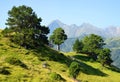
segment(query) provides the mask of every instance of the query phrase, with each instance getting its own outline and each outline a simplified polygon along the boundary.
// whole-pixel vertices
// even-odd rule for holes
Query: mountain
[[[112,52],[110,53],[112,54],[111,57],[113,60],[114,61],[113,64],[114,65],[120,68],[120,54],[119,56],[120,52],[120,37],[116,37],[118,38],[114,38],[108,39],[105,41],[106,45],[105,47],[110,48]]]
[[[100,28],[97,27],[91,24],[87,23],[83,23],[82,25],[78,26],[74,24],[72,25],[67,25],[58,20],[56,20],[52,22],[49,26],[50,30],[52,30],[52,32],[55,28],[60,27],[61,27],[66,31],[64,32],[68,35],[68,39],[62,44],[61,45],[61,51],[66,52],[73,51],[72,49],[72,45],[73,45],[76,39],[77,38],[81,39],[85,36],[89,34],[96,34],[101,36],[105,39],[106,45],[105,47],[110,48],[112,52],[111,51],[112,56],[111,56],[114,61],[113,64],[118,67],[120,68],[120,54],[119,56],[120,50],[120,27],[111,26],[104,29]]]
[[[78,27],[75,33],[75,37],[78,37],[84,34],[85,35],[91,34],[95,34],[103,36],[104,32],[102,30],[104,29],[97,28],[97,27],[92,25],[88,23],[83,23],[82,25]]]
[[[107,27],[104,31],[105,31],[105,36],[110,38],[115,37],[120,37],[120,27],[110,26],[111,27]]]
[[[117,27],[111,26],[104,29],[103,28],[99,28],[91,24],[87,23],[83,23],[82,25],[78,26],[76,24],[68,25],[63,23],[59,20],[55,20],[51,22],[48,26],[49,27],[51,31],[50,30],[50,35],[56,28],[60,27],[64,29],[66,34],[68,35],[68,38],[72,38],[79,37],[85,35],[92,34],[96,34],[101,36],[105,38],[120,37],[120,27]]]
[[[48,26],[50,29],[50,33],[52,33],[55,29],[59,27],[63,27],[65,24],[64,25],[61,21],[57,20],[55,20],[51,22]]]
[[[51,22],[48,26],[50,28],[50,32],[49,36],[56,28],[60,27],[64,29],[66,34],[70,36],[67,37],[74,37],[76,35],[74,34],[76,31],[78,26],[74,25],[76,24],[71,25],[67,25],[58,20],[55,20]],[[71,33],[72,32],[74,33]]]

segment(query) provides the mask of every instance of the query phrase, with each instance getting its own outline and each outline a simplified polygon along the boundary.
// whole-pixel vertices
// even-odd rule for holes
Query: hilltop
[[[74,82],[72,78],[69,77],[68,72],[69,66],[72,60],[71,57],[75,58],[75,60],[79,61],[79,62],[81,66],[81,71],[78,76],[77,79],[82,81],[83,82],[105,82],[103,81],[110,82],[119,82],[120,80],[119,78],[120,74],[120,73],[111,70],[113,70],[114,69],[102,67],[100,63],[96,62],[92,62],[85,54],[77,54],[73,52],[71,53],[64,53],[64,54],[54,50],[47,46],[43,46],[39,49],[26,49],[15,44],[10,41],[9,38],[3,37],[1,34],[0,41],[0,81],[3,82],[24,82],[22,81],[31,82],[52,82],[50,76],[51,73],[55,72],[65,79],[61,82],[67,81],[65,82]],[[44,63],[48,64],[46,68],[43,67]],[[55,80],[54,82],[56,82]]]

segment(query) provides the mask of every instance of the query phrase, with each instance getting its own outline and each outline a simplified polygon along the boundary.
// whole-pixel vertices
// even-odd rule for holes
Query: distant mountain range
[[[118,67],[120,68],[120,54],[119,56],[120,52],[120,27],[116,27],[112,26],[102,29],[104,28],[99,28],[91,24],[87,23],[83,23],[82,25],[78,26],[74,24],[70,25],[67,25],[58,20],[55,20],[51,22],[48,26],[50,28],[50,32],[49,36],[56,28],[60,27],[64,29],[66,34],[67,34],[68,38],[61,46],[61,50],[65,52],[73,51],[72,50],[72,46],[74,43],[77,37],[78,38],[80,39],[89,34],[94,34],[102,36],[105,39],[106,45],[105,47],[110,48],[112,52],[111,51],[112,56],[111,56],[114,61],[113,64]]]
[[[71,38],[79,37],[84,35],[93,34],[91,33],[99,35],[105,38],[119,37],[120,35],[120,27],[116,27],[112,26],[102,29],[104,28],[99,28],[91,24],[87,23],[83,23],[82,25],[78,26],[74,24],[70,25],[67,25],[58,20],[55,20],[51,22],[48,26],[50,28],[51,32],[50,33],[54,32],[52,31],[59,27],[63,28],[70,39]]]

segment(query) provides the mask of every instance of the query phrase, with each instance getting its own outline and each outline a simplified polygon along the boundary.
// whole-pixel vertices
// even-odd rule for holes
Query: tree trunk
[[[60,45],[57,45],[57,50],[60,51]]]

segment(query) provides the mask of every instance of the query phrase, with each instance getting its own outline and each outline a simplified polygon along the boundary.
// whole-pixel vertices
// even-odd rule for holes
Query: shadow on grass
[[[65,64],[68,66],[69,66],[72,61],[72,60],[63,54],[55,50],[50,48],[51,47],[46,46],[42,46],[42,48],[40,48],[34,49],[35,55],[39,57],[37,58],[41,61],[46,61],[47,60],[54,61]]]
[[[109,76],[98,69],[95,68],[91,66],[79,61],[79,60],[84,61],[91,61],[93,59],[91,57],[79,55],[77,55],[73,56],[73,57],[78,60],[75,60],[80,63],[81,68],[81,72],[85,73],[86,74],[91,75],[104,76]]]
[[[105,67],[108,69],[115,72],[120,73],[120,68],[117,67],[113,65],[109,67]]]
[[[87,56],[77,55],[73,56],[73,57],[82,61],[89,61],[93,58]]]
[[[8,71],[6,67],[0,67],[0,74],[6,75],[10,75],[11,74],[9,70]]]
[[[109,76],[98,69],[94,68],[93,67],[82,62],[80,62],[81,69],[81,73],[82,72],[86,74],[91,75],[104,76]]]
[[[76,58],[76,59],[87,62],[87,61],[90,61],[91,62],[92,61],[93,62],[94,60],[93,61],[91,57],[88,56],[83,56],[83,55],[76,55],[72,57]],[[120,68],[119,68],[113,65],[109,67],[106,67],[109,70],[120,73]],[[95,70],[96,73],[98,73],[98,74],[102,74],[102,73],[100,73],[100,71],[97,72],[97,69],[89,69],[94,71]],[[87,66],[88,68],[91,68],[91,67]],[[86,73],[88,73],[87,71]],[[84,63],[85,66],[85,63]],[[93,73],[94,74],[94,73]],[[104,75],[104,74],[103,75]]]

